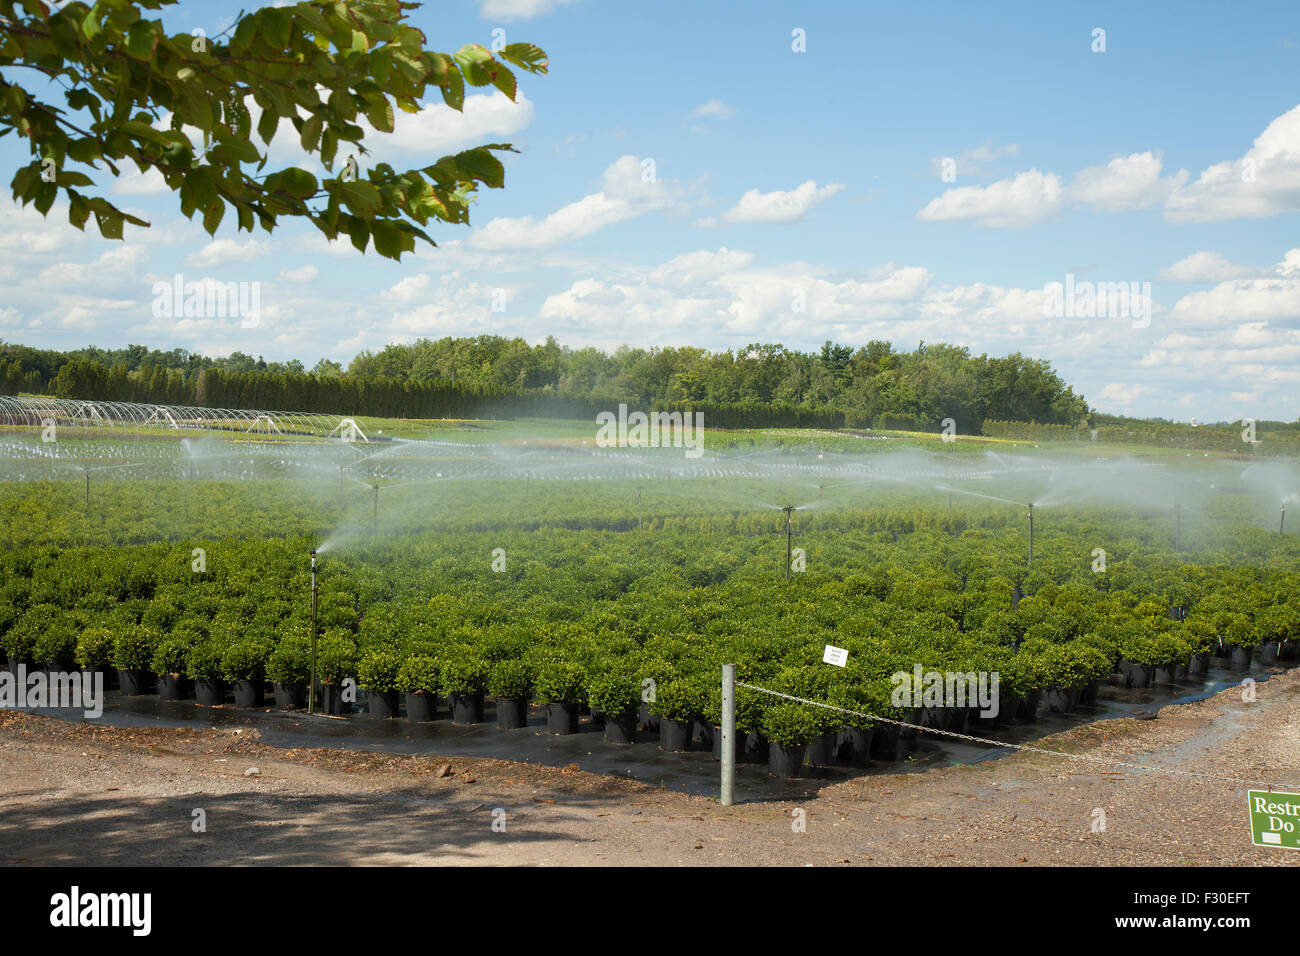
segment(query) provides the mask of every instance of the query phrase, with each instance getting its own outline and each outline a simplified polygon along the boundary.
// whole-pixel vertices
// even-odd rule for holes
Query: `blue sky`
[[[60,205],[46,219],[0,200],[0,337],[43,347],[146,345],[316,362],[423,336],[502,334],[574,345],[698,345],[716,349],[772,341],[803,349],[884,338],[904,347],[943,340],[995,355],[1018,350],[1049,359],[1099,410],[1182,419],[1287,418],[1300,416],[1300,46],[1300,7],[1294,4],[1116,4],[638,3],[591,0],[450,0],[413,11],[435,49],[492,41],[494,28],[547,49],[551,75],[523,78],[519,103],[480,91],[461,116],[435,105],[374,140],[371,160],[418,166],[476,142],[513,141],[505,190],[482,192],[469,226],[434,229],[439,246],[397,264],[324,240],[309,227],[287,223],[273,235],[238,233],[229,221],[213,239],[180,215],[174,199],[146,176],[105,183],[111,197],[153,223],[116,244],[72,230]],[[179,273],[188,281],[260,282],[262,316],[252,329],[235,319],[155,317],[153,284]],[[1148,314],[1045,315],[1048,283],[1151,283]],[[164,16],[170,29],[219,31],[241,5],[184,0]],[[27,161],[15,136],[0,142],[0,156],[11,166]],[[305,161],[292,144],[275,144],[272,165]],[[805,51],[792,50],[792,31],[803,30]]]

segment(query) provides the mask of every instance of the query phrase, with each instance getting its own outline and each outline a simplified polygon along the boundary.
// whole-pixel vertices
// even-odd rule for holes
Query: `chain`
[[[1177,770],[1079,754],[1074,754],[1026,745],[993,740],[947,730],[922,726],[866,713],[855,711],[736,681],[736,686],[782,698],[847,714],[918,731],[946,736],[975,743],[1113,766],[1180,776],[1198,777],[1234,783],[1260,786],[1270,791],[1283,789],[1275,785],[1253,780],[1197,771]],[[1288,784],[1290,791],[1296,791],[1300,789]]]

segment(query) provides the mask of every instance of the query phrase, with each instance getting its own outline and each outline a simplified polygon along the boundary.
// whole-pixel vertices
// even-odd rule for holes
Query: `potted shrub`
[[[47,622],[58,616],[59,610],[55,605],[42,603],[30,608],[20,616],[3,634],[3,644],[8,660],[8,669],[16,674],[20,665],[31,664],[34,644]]]
[[[114,636],[111,629],[104,627],[90,627],[83,629],[77,640],[76,655],[77,664],[86,672],[105,672],[105,687],[109,686],[107,678],[113,651]]]
[[[252,639],[239,640],[226,648],[222,655],[222,677],[233,685],[235,707],[260,707],[264,705],[263,686],[266,664],[271,651],[263,641]]]
[[[587,694],[591,709],[605,716],[605,738],[607,742],[619,744],[635,743],[642,684],[633,670],[617,667],[595,672],[588,679]]]
[[[158,693],[161,700],[182,700],[189,696],[191,688],[188,673],[188,656],[191,642],[181,635],[171,634],[160,640],[155,648],[151,663],[152,673],[156,675],[158,680]]]
[[[584,671],[577,663],[563,660],[550,660],[538,666],[534,686],[535,699],[546,707],[548,731],[553,734],[571,734],[577,732],[579,720],[579,705],[583,695]]]
[[[496,701],[498,728],[502,730],[518,729],[527,726],[529,697],[533,689],[533,678],[532,669],[526,661],[518,659],[500,660],[492,665],[489,673],[488,692]]]
[[[375,648],[362,653],[358,662],[358,682],[367,692],[367,705],[370,716],[384,719],[398,717],[398,700],[397,677],[401,662],[396,653],[384,648]]]
[[[441,667],[442,690],[449,696],[454,723],[478,723],[483,721],[484,697],[488,674],[486,661],[471,648],[464,647],[447,656]]]
[[[1161,660],[1162,652],[1155,635],[1145,624],[1133,623],[1122,628],[1120,648],[1122,656],[1120,666],[1125,685],[1132,688],[1144,688],[1149,686],[1154,678],[1155,665]]]
[[[216,640],[210,638],[192,643],[187,647],[186,672],[193,681],[197,703],[207,706],[219,706],[225,704],[226,688],[222,666],[223,646]]]
[[[267,661],[266,676],[273,684],[275,706],[285,710],[306,707],[307,686],[310,674],[310,636],[297,633],[291,633],[281,638]]]
[[[317,645],[317,678],[320,684],[321,713],[335,716],[350,713],[354,695],[348,692],[347,681],[355,679],[357,664],[357,649],[350,636],[340,629],[334,629],[319,637]]]
[[[440,683],[440,678],[437,660],[430,655],[416,654],[405,659],[399,667],[397,677],[397,689],[405,695],[406,715],[409,720],[421,722],[434,720],[437,716],[437,693]]]
[[[32,644],[32,656],[36,664],[43,666],[50,671],[68,672],[75,667],[76,659],[77,631],[64,619],[56,619],[49,622]]]
[[[123,695],[138,695],[146,693],[148,688],[148,675],[155,647],[160,639],[158,631],[137,625],[125,628],[118,633],[114,639],[112,662],[119,672],[119,683]]]
[[[788,778],[801,776],[805,750],[809,741],[822,732],[821,723],[809,705],[783,701],[768,708],[764,715],[763,728],[770,745],[769,770],[774,775]]]
[[[654,703],[651,704],[651,712],[660,718],[660,749],[673,752],[690,750],[695,720],[703,713],[707,693],[699,681],[691,677],[679,676],[658,684]]]

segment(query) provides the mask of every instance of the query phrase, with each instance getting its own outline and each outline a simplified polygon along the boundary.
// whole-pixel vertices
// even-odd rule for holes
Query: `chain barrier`
[[[1265,788],[1270,791],[1300,792],[1300,788],[1290,784],[1283,786],[1253,780],[1197,771],[1177,770],[1079,754],[1074,754],[1026,745],[994,740],[942,729],[923,726],[852,710],[775,691],[736,680],[736,686],[792,701],[819,707],[881,723],[886,723],[926,733],[931,733],[980,744],[1078,760],[1105,765],[1180,776],[1200,777],[1208,779]]]

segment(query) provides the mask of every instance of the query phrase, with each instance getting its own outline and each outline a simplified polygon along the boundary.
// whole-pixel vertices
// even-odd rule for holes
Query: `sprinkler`
[[[1280,536],[1284,534],[1284,526],[1286,510],[1286,505],[1283,501],[1281,508],[1281,515],[1279,527],[1279,534]]]
[[[641,493],[642,489],[639,485],[637,488],[637,500],[638,522],[638,529],[640,530],[642,526]]]
[[[1177,504],[1175,507],[1176,522],[1175,537],[1175,552],[1180,551],[1181,527],[1181,504]]]
[[[316,549],[311,549],[310,554],[311,588],[311,613],[312,617],[311,632],[311,670],[309,682],[308,714],[313,716],[316,689],[317,667],[317,615],[318,589],[316,567]]]
[[[1029,533],[1028,540],[1028,565],[1032,566],[1033,550],[1033,503],[1028,503],[1028,529]]]
[[[787,514],[787,549],[785,569],[785,580],[789,582],[791,571],[792,549],[792,512],[794,509],[794,505],[788,505],[781,509]]]
[[[89,469],[86,469],[85,474],[85,508],[88,510],[90,506],[90,478]],[[1285,506],[1283,506],[1283,511],[1285,511]]]
[[[379,487],[377,483],[373,488],[374,492],[373,510],[372,527],[372,534],[377,534],[377,528],[379,504]]]

